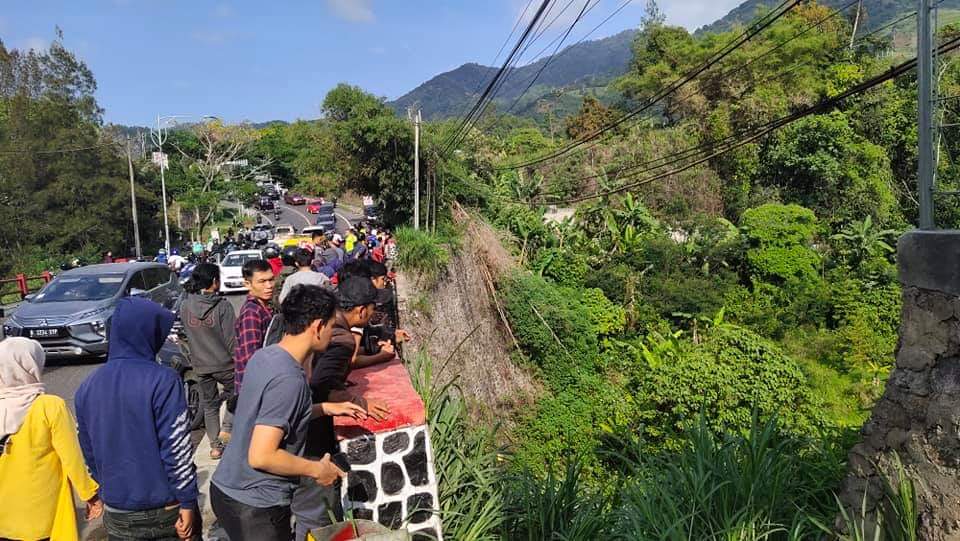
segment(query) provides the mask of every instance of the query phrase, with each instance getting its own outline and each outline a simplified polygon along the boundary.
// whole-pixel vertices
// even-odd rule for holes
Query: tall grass
[[[419,231],[409,227],[403,227],[396,231],[398,249],[397,263],[401,269],[414,273],[417,277],[417,282],[426,289],[430,289],[445,271],[449,262],[451,250],[456,244],[455,239],[451,237],[445,237],[423,231]]]
[[[426,407],[438,484],[439,513],[445,538],[467,541],[498,540],[503,516],[502,477],[492,431],[471,425],[462,396],[454,382],[439,386],[433,384],[433,360],[421,350],[414,357],[411,367],[414,384],[424,401]]]
[[[808,515],[821,516],[831,511],[832,495],[830,489],[836,481],[837,469],[830,455],[806,441],[781,433],[775,417],[762,424],[755,416],[752,428],[746,435],[715,436],[701,416],[700,423],[687,432],[683,449],[675,454],[643,458],[635,466],[635,481],[625,489],[624,502],[620,510],[620,532],[633,539],[696,540],[743,540],[806,539],[815,528],[807,519]]]

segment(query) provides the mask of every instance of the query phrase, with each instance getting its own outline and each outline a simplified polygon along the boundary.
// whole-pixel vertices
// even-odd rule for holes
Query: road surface
[[[60,396],[66,400],[73,412],[73,397],[77,388],[88,375],[100,365],[100,361],[67,359],[62,361],[49,361],[44,373],[44,381],[48,393]],[[275,223],[292,225],[298,230],[308,225],[314,225],[316,216],[307,213],[305,205],[295,206],[288,206],[280,202],[281,218]],[[349,221],[357,219],[359,215],[339,208],[337,214],[337,231],[343,235],[349,226]],[[233,294],[228,297],[237,312],[245,299],[245,294]],[[267,212],[264,217],[269,219],[269,223],[274,223],[272,212]]]

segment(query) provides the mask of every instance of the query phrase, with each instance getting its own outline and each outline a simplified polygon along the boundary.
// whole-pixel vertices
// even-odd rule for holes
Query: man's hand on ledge
[[[329,416],[339,416],[350,417],[357,420],[363,420],[367,418],[367,412],[360,406],[351,402],[338,402],[334,403],[326,402],[321,404],[323,414]]]
[[[378,421],[382,421],[389,415],[390,411],[389,407],[386,404],[374,401],[368,401],[366,413]]]

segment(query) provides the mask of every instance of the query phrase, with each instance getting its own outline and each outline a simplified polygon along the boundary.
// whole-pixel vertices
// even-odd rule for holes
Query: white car
[[[247,290],[243,283],[242,268],[245,263],[252,260],[265,259],[261,250],[238,250],[229,253],[220,264],[220,292],[225,293],[242,292]]]
[[[273,241],[281,245],[287,240],[292,238],[297,234],[293,226],[289,224],[279,224],[275,226]]]

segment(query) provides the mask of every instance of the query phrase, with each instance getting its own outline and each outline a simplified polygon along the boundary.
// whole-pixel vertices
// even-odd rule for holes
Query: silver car
[[[176,276],[166,265],[159,263],[132,262],[92,265],[63,272],[37,293],[31,295],[12,312],[3,326],[4,336],[25,336],[39,341],[49,357],[103,356],[107,354],[110,320],[118,300],[126,296],[140,296],[151,299],[173,311],[177,311],[181,292]]]

